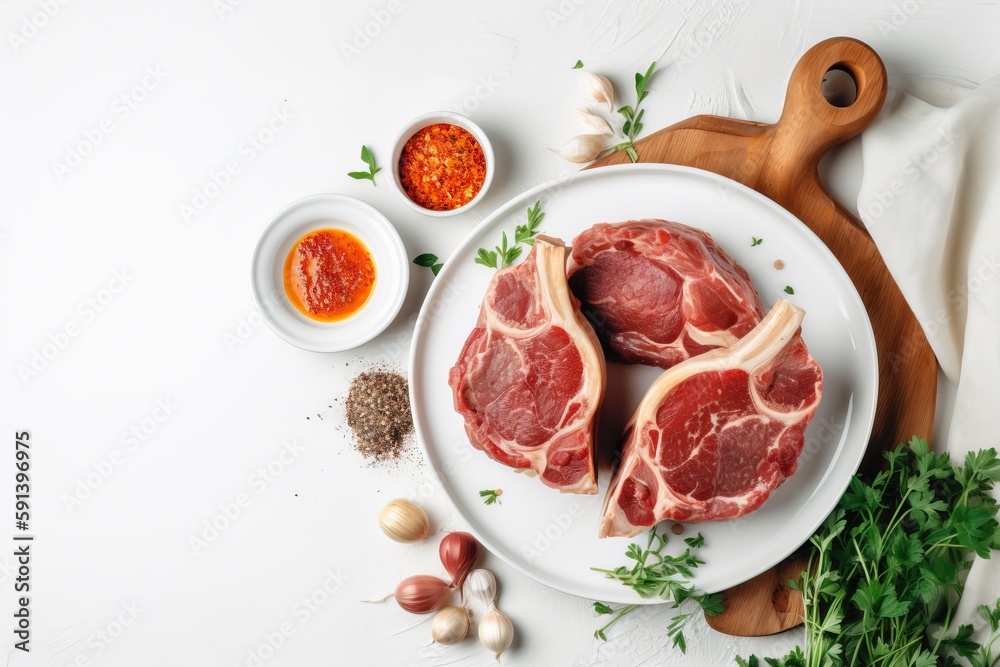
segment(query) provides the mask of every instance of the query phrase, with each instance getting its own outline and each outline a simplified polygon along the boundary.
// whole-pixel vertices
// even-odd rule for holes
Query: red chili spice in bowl
[[[425,127],[414,133],[404,145],[399,160],[399,176],[404,192],[417,206],[436,211],[450,211],[468,204],[481,190],[486,179],[486,161],[483,148],[470,132],[454,124],[440,123]]]

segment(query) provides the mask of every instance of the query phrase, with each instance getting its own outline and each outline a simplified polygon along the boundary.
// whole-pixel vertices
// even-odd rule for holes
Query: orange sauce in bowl
[[[371,253],[362,241],[352,234],[339,229],[327,228],[308,232],[295,242],[284,263],[283,281],[286,294],[299,312],[313,320],[324,322],[341,321],[355,314],[365,305],[371,296],[376,278],[376,269]]]

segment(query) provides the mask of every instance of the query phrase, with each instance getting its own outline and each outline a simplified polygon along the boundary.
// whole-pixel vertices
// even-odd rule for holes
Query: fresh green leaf
[[[375,169],[375,161],[373,156],[371,152],[366,145],[363,145],[361,151],[361,157],[362,161],[366,163],[371,169]]]
[[[699,604],[705,614],[711,617],[717,616],[725,610],[724,603],[724,595],[720,593],[713,594],[703,594],[694,598]]]
[[[430,268],[434,276],[437,276],[443,265],[443,263],[438,262],[438,257],[435,255],[430,253],[426,253],[420,255],[413,259],[413,263],[419,266]]]
[[[598,601],[595,601],[593,604],[596,613],[600,615],[613,614],[613,609],[608,605]]]
[[[755,247],[759,245],[763,242],[762,238],[753,237],[752,235],[752,247]]]
[[[494,269],[498,268],[497,261],[497,253],[493,251],[488,251],[482,248],[478,249],[478,255],[474,262]]]
[[[779,659],[773,658],[764,658],[765,664],[771,667],[805,667],[806,663],[800,648],[797,647],[784,657]],[[752,655],[745,659],[739,656],[735,657],[736,663],[738,667],[761,667],[760,659],[756,655]],[[836,663],[831,661],[820,663],[826,667],[831,666]]]
[[[527,209],[525,224],[516,225],[512,244],[508,239],[506,232],[502,233],[502,242],[491,251],[480,248],[475,262],[491,268],[498,269],[509,266],[522,255],[524,245],[533,245],[535,236],[539,233],[539,227],[545,215],[540,208],[540,201],[536,201],[534,205]]]
[[[429,253],[425,253],[420,255],[413,259],[413,264],[424,267],[430,267],[437,263],[438,258],[436,255]]]
[[[958,629],[954,635],[949,635],[945,636],[941,643],[942,648],[949,648],[961,656],[967,658],[971,657],[981,646],[972,639],[974,632],[974,627],[970,624],[962,624]]]
[[[686,653],[686,642],[683,631],[691,614],[678,614],[673,617],[667,629],[667,636],[672,638],[672,646],[680,649],[682,653]]]
[[[993,632],[997,632],[1000,625],[1000,601],[998,601],[997,605],[992,609],[985,605],[980,605],[977,610],[990,626],[990,627]]]
[[[634,106],[630,105],[623,105],[617,111],[623,118],[622,135],[623,141],[611,147],[612,153],[621,150],[625,152],[633,163],[638,162],[638,155],[634,145],[635,140],[643,129],[642,118],[645,110],[640,107],[649,92],[646,88],[656,66],[655,61],[650,64],[645,73],[635,73],[635,81],[636,101]]]
[[[608,614],[613,614],[611,620],[606,624],[595,631],[594,636],[604,641],[607,641],[606,631],[615,624],[622,618],[636,609],[638,605],[627,605],[615,610],[604,604],[596,601],[594,604],[596,613],[603,615]]]
[[[376,166],[375,158],[366,145],[363,145],[361,151],[361,159],[369,168],[368,172],[358,171],[348,172],[348,176],[357,180],[370,180],[375,187],[377,187],[374,177],[382,168]]]
[[[786,286],[783,291],[786,293],[791,295],[795,293],[793,288],[791,286],[787,285]]]
[[[694,537],[690,537],[684,539],[685,544],[692,548],[700,548],[704,546],[705,539],[702,533],[700,532]]]
[[[580,69],[584,67],[582,60],[577,60],[575,65],[571,68],[574,69]]]

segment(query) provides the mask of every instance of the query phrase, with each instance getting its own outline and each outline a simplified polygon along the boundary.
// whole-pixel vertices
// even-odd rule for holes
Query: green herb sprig
[[[781,667],[912,666],[957,666],[952,650],[975,667],[992,667],[1000,662],[1000,655],[994,655],[994,646],[1000,639],[1000,599],[995,607],[981,606],[979,611],[992,633],[984,645],[973,640],[974,627],[964,624],[953,634],[928,635],[927,628],[936,622],[948,629],[964,587],[964,572],[971,567],[973,553],[986,558],[999,547],[1000,525],[996,520],[998,505],[989,492],[1000,478],[1000,459],[993,448],[969,453],[961,467],[953,465],[948,455],[933,453],[923,439],[914,437],[910,442],[884,454],[888,465],[869,483],[855,476],[838,506],[813,537],[808,568],[790,586],[802,592],[805,611],[805,651],[798,650],[779,660],[766,659],[766,664]],[[760,665],[755,655],[736,663],[748,667]]]
[[[479,495],[484,498],[485,505],[500,504],[499,497],[503,493],[502,489],[488,489],[479,491]]]
[[[624,150],[633,163],[637,162],[638,156],[634,145],[634,141],[642,130],[642,118],[645,112],[640,106],[650,92],[646,88],[656,66],[656,61],[653,61],[645,73],[635,73],[635,79],[636,101],[634,106],[630,105],[623,106],[617,110],[625,119],[622,130],[626,140],[611,147],[611,152]]]
[[[784,657],[779,659],[771,658],[765,658],[763,663],[771,667],[806,667],[804,655],[799,647],[795,647],[789,654]],[[755,655],[751,655],[745,659],[739,656],[735,658],[738,667],[761,667],[760,659]]]
[[[515,227],[513,244],[509,244],[506,232],[502,233],[502,240],[500,245],[496,246],[494,250],[488,250],[484,248],[479,248],[475,262],[489,268],[499,269],[509,266],[521,255],[523,250],[522,245],[533,245],[535,236],[539,233],[539,227],[545,215],[540,209],[540,201],[536,201],[533,207],[527,208],[527,223]]]
[[[439,262],[439,258],[435,254],[429,253],[425,253],[420,255],[419,255],[412,260],[415,265],[430,268],[434,276],[437,276],[443,266],[443,263]]]
[[[584,67],[583,61],[578,59],[574,65],[573,65],[572,69],[577,70],[575,69],[580,69]]]
[[[626,551],[626,557],[635,562],[631,567],[623,566],[614,569],[590,568],[595,571],[604,573],[606,578],[616,579],[646,599],[657,598],[672,602],[675,609],[688,599],[698,603],[707,615],[714,616],[724,611],[722,593],[708,594],[696,590],[690,582],[694,569],[704,563],[692,551],[704,547],[704,538],[702,534],[683,540],[687,545],[685,551],[676,556],[662,553],[667,543],[667,536],[657,533],[655,527],[650,531],[645,548],[636,543],[630,544]],[[613,614],[610,621],[594,632],[594,637],[607,641],[606,631],[623,617],[636,609],[638,605],[626,605],[616,610],[603,603],[594,602],[595,612],[601,615]],[[674,615],[667,629],[667,634],[672,640],[672,645],[686,653],[686,641],[683,631],[692,614],[685,613]]]
[[[370,180],[375,187],[377,187],[374,177],[381,169],[381,167],[377,167],[374,156],[365,144],[361,150],[361,159],[369,167],[369,171],[353,171],[346,174],[350,177],[357,180]]]
[[[763,239],[752,236],[752,242],[751,247],[755,247],[759,245],[763,242]]]

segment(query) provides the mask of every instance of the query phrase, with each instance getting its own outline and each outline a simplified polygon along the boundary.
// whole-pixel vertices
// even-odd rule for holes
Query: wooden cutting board
[[[812,47],[803,55],[791,73],[782,115],[775,125],[711,116],[696,116],[659,131],[635,143],[640,161],[692,166],[715,172],[756,189],[794,214],[825,242],[849,274],[866,307],[873,326],[879,359],[879,388],[875,421],[863,469],[870,471],[881,464],[881,452],[915,436],[930,437],[935,409],[937,372],[936,360],[919,325],[867,231],[820,183],[817,164],[828,149],[859,134],[878,114],[886,95],[886,72],[880,57],[867,45],[851,38],[831,38]],[[801,623],[802,597],[785,584],[805,568],[805,559],[793,557],[757,577],[726,592],[726,612],[707,620],[714,629],[733,635],[755,636],[770,635]],[[832,68],[848,72],[857,85],[857,99],[847,107],[837,107],[828,102],[821,89],[826,75]],[[620,151],[595,162],[596,167],[627,162],[627,156]]]

